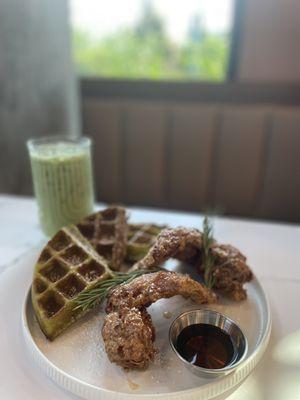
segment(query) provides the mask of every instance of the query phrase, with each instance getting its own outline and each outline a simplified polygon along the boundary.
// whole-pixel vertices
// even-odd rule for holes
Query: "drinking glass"
[[[87,137],[81,137],[77,139],[61,136],[53,136],[39,139],[32,139],[27,142],[27,145],[30,157],[34,190],[38,205],[40,221],[43,230],[46,235],[52,236],[62,227],[77,222],[84,217],[93,212],[94,202],[94,195],[91,154],[91,140]]]

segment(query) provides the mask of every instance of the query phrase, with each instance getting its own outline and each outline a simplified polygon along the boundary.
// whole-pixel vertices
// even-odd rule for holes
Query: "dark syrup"
[[[218,327],[207,324],[194,324],[184,328],[178,336],[176,344],[176,349],[183,358],[192,364],[201,367],[209,369],[218,369],[223,368],[233,363],[236,357],[236,352],[230,335]]]

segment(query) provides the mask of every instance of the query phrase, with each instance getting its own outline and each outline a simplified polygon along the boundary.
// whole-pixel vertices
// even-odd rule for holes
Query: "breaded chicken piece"
[[[115,363],[126,369],[145,369],[153,359],[156,352],[154,346],[155,334],[155,330],[152,322],[151,317],[145,308],[141,309],[133,308],[122,308],[119,310],[111,313],[106,316],[102,330],[102,335],[104,342],[106,352],[110,361]]]
[[[161,232],[156,241],[145,257],[134,265],[131,269],[149,268],[163,264],[168,258],[176,258],[180,260],[196,266],[203,277],[204,269],[202,263],[202,233],[196,229],[178,228],[173,229],[166,229]],[[246,257],[237,249],[230,245],[222,245],[214,242],[211,247],[211,251],[215,261],[212,273],[214,280],[214,284],[213,288],[230,298],[237,301],[242,300],[246,298],[246,292],[242,285],[252,279],[252,273],[246,262]]]
[[[216,243],[210,248],[215,259],[215,265],[213,270],[214,284],[214,289],[215,289],[233,300],[238,301],[246,299],[247,295],[246,291],[243,287],[243,284],[251,280],[253,276],[252,272],[246,262],[246,257],[236,248],[230,245],[221,245]],[[200,270],[201,272],[201,265]]]
[[[200,255],[202,244],[202,233],[196,229],[179,227],[171,229],[173,228],[164,229],[158,236],[156,241],[144,258],[136,263],[132,268],[133,269],[149,268],[161,265],[170,258],[176,258],[182,261],[192,263],[197,261]]]
[[[210,290],[200,283],[185,275],[179,273],[166,271],[161,271],[142,275],[136,278],[130,283],[117,286],[108,297],[106,309],[107,313],[114,311],[121,308],[138,308],[147,307],[161,298],[169,298],[176,295],[180,295],[186,298],[190,298],[195,302],[200,304],[212,302],[217,298]]]
[[[102,330],[102,334],[106,351],[110,360],[125,368],[146,368],[154,356],[155,352],[154,342],[155,338],[155,330],[152,323],[151,318],[145,308],[162,298],[169,298],[176,295],[180,295],[186,298],[190,298],[198,304],[213,302],[216,300],[216,296],[209,290],[200,283],[195,281],[188,276],[173,272],[161,271],[143,275],[126,284],[121,285],[114,289],[108,298],[106,310],[109,314],[106,316]]]

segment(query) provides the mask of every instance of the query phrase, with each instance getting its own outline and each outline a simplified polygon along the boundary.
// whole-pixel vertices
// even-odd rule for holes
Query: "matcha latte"
[[[77,140],[58,138],[49,139],[33,140],[28,142],[32,171],[35,194],[37,199],[39,209],[40,219],[43,230],[47,235],[52,236],[63,226],[78,222],[83,217],[93,212],[93,205],[94,201],[92,171],[91,160],[91,144],[89,139],[83,137]]]

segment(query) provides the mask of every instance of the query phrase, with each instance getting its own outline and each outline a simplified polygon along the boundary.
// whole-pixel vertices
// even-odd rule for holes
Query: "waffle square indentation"
[[[88,239],[92,239],[94,237],[94,233],[95,229],[94,225],[90,224],[78,224],[77,226],[80,232],[84,237]]]
[[[66,297],[70,299],[74,297],[82,291],[85,287],[85,285],[82,280],[77,277],[78,276],[71,274],[73,275],[69,275],[62,280],[57,284],[57,287],[61,293],[63,293]]]
[[[100,232],[101,236],[108,237],[114,237],[115,235],[115,224],[109,221],[102,221],[100,224]]]
[[[60,231],[50,240],[49,245],[51,247],[55,250],[58,251],[60,251],[67,247],[71,242],[69,237],[62,231]]]
[[[82,263],[86,260],[87,256],[83,249],[80,249],[82,248],[75,246],[71,246],[73,247],[68,248],[64,253],[60,255],[66,262],[74,266],[78,265]]]
[[[38,260],[39,263],[44,263],[48,261],[52,256],[49,251],[45,248],[41,253]]]
[[[62,296],[55,292],[51,290],[47,292],[39,299],[39,304],[40,306],[43,310],[48,318],[50,318],[59,312],[64,305],[65,304]]]
[[[114,240],[102,240],[98,243],[97,244],[96,249],[98,253],[102,256],[107,259],[111,259],[112,255],[112,251],[114,243]]]
[[[83,276],[86,281],[90,282],[95,280],[102,276],[105,271],[105,267],[93,260],[90,262],[80,267],[79,267],[77,271]]]
[[[116,219],[118,213],[116,208],[110,208],[103,210],[102,213],[101,212],[103,220],[110,221],[112,221]]]
[[[39,294],[44,292],[47,289],[48,285],[41,279],[37,277],[34,280],[33,285],[35,292]]]
[[[57,281],[67,274],[68,270],[66,266],[65,266],[57,260],[55,259],[51,261],[45,266],[45,267],[40,270],[40,274],[52,282],[56,282]]]

